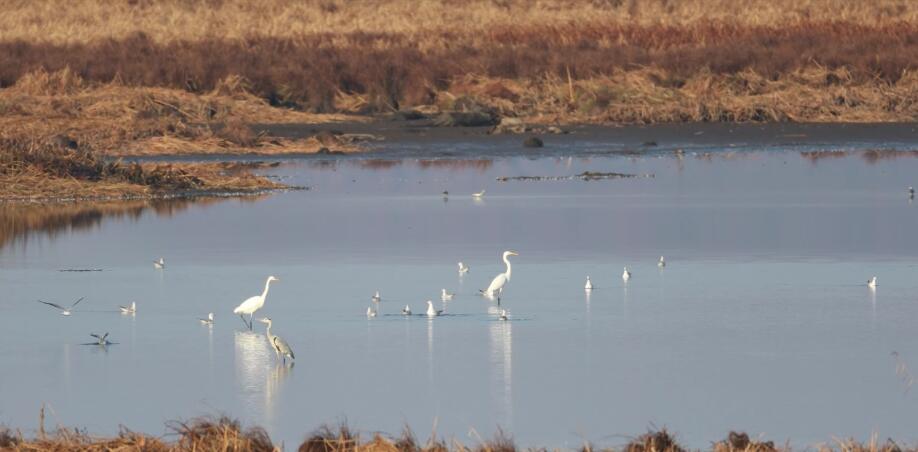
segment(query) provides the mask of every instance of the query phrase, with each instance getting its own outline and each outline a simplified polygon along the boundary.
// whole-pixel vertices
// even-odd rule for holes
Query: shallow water
[[[119,424],[157,435],[168,420],[222,412],[263,427],[290,451],[316,426],[345,420],[359,429],[398,433],[406,423],[423,439],[432,431],[470,444],[502,427],[523,446],[578,447],[586,440],[602,446],[619,445],[650,427],[669,427],[685,445],[704,448],[734,428],[799,447],[846,436],[865,440],[872,434],[914,442],[918,400],[907,384],[912,367],[918,376],[918,347],[914,324],[918,316],[918,204],[908,202],[904,187],[917,184],[918,158],[906,153],[863,153],[813,160],[793,150],[693,152],[650,152],[640,156],[580,153],[570,158],[548,152],[533,156],[460,157],[432,160],[390,155],[386,158],[299,159],[272,172],[286,182],[310,188],[257,199],[132,208],[127,214],[112,208],[48,218],[48,211],[8,208],[0,242],[0,423],[34,430],[42,403],[48,407],[48,423],[84,427],[93,433],[114,433]],[[297,353],[296,366],[279,366],[265,339],[262,323],[249,333],[230,311],[246,297],[260,293],[267,275],[278,276],[262,312]],[[504,248],[519,251],[502,304],[512,315],[508,323],[497,320],[495,303],[475,295],[503,268],[498,256]],[[496,182],[499,176],[567,176],[588,170],[620,172],[648,176],[604,181]],[[405,303],[420,314],[429,298],[449,314],[432,320],[398,315]],[[34,301],[38,298],[65,303],[86,296],[70,318]],[[103,330],[117,343],[104,349],[80,344]],[[380,316],[369,320],[365,312],[375,289],[381,291]],[[117,304],[138,303],[137,316],[119,315]],[[215,311],[216,325],[205,328],[195,319]],[[449,304],[438,301],[441,287],[458,293]],[[168,268],[155,271],[151,260],[164,255]],[[460,259],[472,267],[465,277],[455,271]],[[864,281],[878,274],[880,287],[872,292]],[[598,288],[588,294],[582,289],[587,274]],[[627,285],[620,278],[624,265],[634,273]],[[101,272],[59,272],[75,268],[99,268]],[[669,264],[661,271],[655,262],[664,254]],[[469,194],[486,188],[481,202]]]

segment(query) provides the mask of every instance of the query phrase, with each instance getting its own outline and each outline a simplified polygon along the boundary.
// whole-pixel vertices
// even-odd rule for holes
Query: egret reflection
[[[498,416],[498,424],[513,429],[512,376],[512,321],[497,321],[491,322],[489,330],[490,364],[492,379],[491,390],[493,399],[501,405],[495,408]],[[497,307],[489,307],[489,314],[496,316],[500,313]]]

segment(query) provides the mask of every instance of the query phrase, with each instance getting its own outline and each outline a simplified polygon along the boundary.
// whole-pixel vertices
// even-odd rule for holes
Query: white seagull
[[[627,282],[631,277],[631,272],[628,271],[627,267],[624,267],[623,274],[622,272],[622,277],[623,281]]]
[[[509,314],[507,310],[505,309],[501,309],[499,316],[499,319],[503,321],[507,321],[509,318]]]
[[[660,256],[660,258],[657,264],[661,268],[666,266],[666,264],[665,260],[663,256]]]
[[[591,281],[590,276],[587,276],[587,279],[585,285],[585,290],[587,290],[588,291],[593,289],[593,285]]]
[[[252,321],[255,312],[263,307],[269,290],[270,283],[279,280],[273,276],[269,276],[266,281],[263,293],[260,295],[253,296],[247,299],[234,309],[233,314],[239,314],[250,330],[252,329]],[[251,317],[247,323],[242,315],[247,314]]]
[[[159,269],[164,269],[165,267],[165,263],[163,258],[162,257],[157,260],[153,261],[154,268]]]
[[[402,310],[402,315],[411,315],[411,310],[409,305],[406,305]]]
[[[371,306],[367,308],[366,314],[368,318],[372,318],[377,316],[377,311]]]
[[[443,312],[443,310],[435,310],[435,309],[431,300],[427,300],[427,303],[428,307],[426,311],[426,315],[429,317],[433,317],[440,316]]]
[[[450,293],[444,288],[442,289],[441,290],[441,300],[445,302],[447,301],[451,301],[453,298],[455,294],[454,293]]]
[[[119,306],[119,309],[122,314],[132,314],[130,315],[136,314],[136,302],[132,302],[130,306]]]
[[[378,290],[377,290],[373,296],[371,298],[373,302],[379,303],[381,300],[380,294]]]
[[[90,336],[96,339],[96,342],[84,343],[81,345],[97,345],[103,347],[109,345],[118,344],[107,340],[109,333],[107,332],[101,335],[93,333],[90,333]]]
[[[61,315],[66,316],[70,316],[74,307],[82,301],[85,297],[81,297],[73,303],[70,307],[66,308],[54,303],[42,301],[43,300],[36,300],[39,302],[56,308],[61,311]]]
[[[484,188],[483,190],[477,193],[473,193],[472,196],[475,198],[481,198],[484,196],[485,192]]]
[[[209,312],[206,318],[199,318],[199,322],[203,325],[213,325],[214,321],[214,312]]]
[[[511,251],[505,251],[502,258],[506,265],[506,271],[497,275],[490,284],[487,289],[481,291],[486,297],[497,297],[498,303],[500,302],[500,297],[505,284],[510,281],[512,272],[511,264],[509,260],[509,256],[518,256],[518,253]]]
[[[875,289],[877,286],[878,285],[876,276],[873,276],[872,278],[867,281],[867,286],[872,289]]]
[[[462,262],[458,262],[458,270],[460,274],[465,273],[466,273],[469,271],[469,267],[465,264]]]

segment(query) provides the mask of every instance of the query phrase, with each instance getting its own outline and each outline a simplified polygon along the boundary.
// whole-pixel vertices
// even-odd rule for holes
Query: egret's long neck
[[[271,280],[270,279],[266,281],[265,287],[262,296],[263,301],[264,299],[268,293]]]
[[[507,255],[506,254],[503,258],[503,259],[506,265],[507,269],[505,273],[508,280],[511,278],[512,270],[511,264],[509,260]]]

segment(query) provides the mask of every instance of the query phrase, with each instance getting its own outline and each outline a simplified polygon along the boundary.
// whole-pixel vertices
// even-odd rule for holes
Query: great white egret
[[[154,268],[159,269],[164,269],[165,267],[165,263],[163,258],[162,257],[157,260],[153,261],[154,267]]]
[[[199,322],[203,325],[213,325],[214,321],[214,312],[209,312],[206,318],[199,318]]]
[[[485,296],[492,297],[496,296],[499,304],[503,288],[510,281],[512,272],[511,264],[509,260],[509,256],[518,256],[518,253],[511,251],[504,251],[502,258],[506,266],[506,272],[497,275],[490,284],[487,289],[481,291]]]
[[[73,303],[70,307],[66,308],[54,303],[42,301],[43,300],[36,300],[39,302],[56,308],[61,311],[61,315],[66,316],[70,316],[74,307],[82,301],[85,297],[81,297]]]
[[[286,341],[279,337],[271,334],[272,319],[267,317],[259,319],[259,320],[267,325],[266,331],[266,335],[270,344],[279,358],[281,358],[284,363],[286,362],[286,357],[290,357],[292,360],[295,359],[294,353]]]
[[[662,268],[666,266],[666,264],[665,260],[663,256],[660,256],[657,266]]]
[[[136,302],[132,302],[130,306],[119,306],[119,309],[122,314],[132,314],[130,315],[136,314]]]
[[[624,267],[623,274],[622,272],[622,277],[623,281],[627,282],[631,277],[631,273],[632,272],[628,271],[627,267]]]
[[[254,313],[263,307],[269,290],[270,283],[279,280],[273,276],[269,276],[266,281],[263,293],[260,295],[253,296],[247,299],[234,309],[233,313],[239,315],[250,330],[253,328],[252,322]],[[247,314],[251,317],[247,323],[242,315]]]
[[[469,267],[465,264],[462,262],[458,262],[458,270],[460,274],[465,273],[466,273],[469,271]]]
[[[368,318],[372,318],[377,316],[377,311],[371,306],[367,308],[366,314]]]
[[[878,284],[877,282],[877,278],[878,277],[874,276],[868,280],[867,285],[870,288],[876,288]]]
[[[453,298],[455,294],[454,293],[450,293],[444,288],[442,289],[441,290],[441,300],[445,302],[446,301],[451,301]]]
[[[485,192],[485,190],[484,189],[477,193],[473,193],[472,196],[475,198],[481,198],[484,196]]]
[[[507,310],[505,309],[501,309],[499,316],[499,319],[503,321],[507,321],[509,318],[509,314]]]
[[[411,315],[411,310],[409,305],[407,305],[401,310],[402,315],[407,315],[405,316]]]
[[[443,312],[443,310],[436,310],[433,306],[433,304],[431,300],[427,300],[427,306],[426,315],[429,317],[433,317],[440,316]]]
[[[371,298],[373,302],[379,303],[381,300],[380,294],[378,290],[377,290],[373,296]]]

